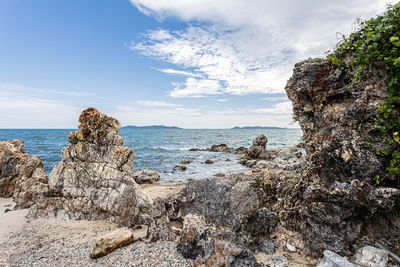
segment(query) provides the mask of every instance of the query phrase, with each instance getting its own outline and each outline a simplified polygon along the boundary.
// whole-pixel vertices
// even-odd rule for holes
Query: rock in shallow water
[[[133,169],[134,152],[129,147],[124,147],[122,138],[118,134],[120,123],[113,118],[109,117],[93,108],[85,109],[79,118],[80,125],[78,132],[71,132],[68,139],[71,144],[66,146],[62,151],[63,157],[61,161],[52,171],[49,178],[50,196],[34,206],[30,212],[30,216],[44,216],[48,215],[72,219],[107,219],[123,225],[129,226],[147,220],[151,201],[142,191],[136,182],[132,173]]]

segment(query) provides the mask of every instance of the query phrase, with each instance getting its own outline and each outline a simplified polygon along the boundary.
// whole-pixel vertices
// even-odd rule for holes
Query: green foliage
[[[379,118],[377,122],[379,131],[382,133],[382,137],[385,147],[381,149],[372,146],[368,137],[364,137],[366,147],[371,147],[378,154],[386,156],[390,158],[390,160],[385,177],[376,176],[375,181],[377,185],[388,175],[395,175],[399,178],[400,170],[400,142],[399,138],[400,124],[400,22],[400,3],[392,5],[388,5],[386,12],[378,17],[363,22],[356,20],[361,28],[339,43],[334,51],[328,55],[328,59],[342,71],[355,71],[352,82],[357,82],[363,75],[365,68],[373,62],[385,62],[388,75],[386,83],[388,87],[388,95],[385,103],[378,107]]]

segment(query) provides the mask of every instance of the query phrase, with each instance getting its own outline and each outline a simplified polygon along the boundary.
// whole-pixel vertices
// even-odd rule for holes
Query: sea
[[[190,178],[201,179],[211,177],[219,173],[230,174],[242,172],[249,169],[237,162],[238,155],[231,153],[222,153],[202,151],[188,151],[192,148],[208,148],[216,144],[226,144],[230,147],[236,148],[241,147],[250,147],[256,137],[264,133],[268,138],[267,148],[282,148],[298,144],[302,136],[302,129],[148,129],[138,128],[134,129],[122,128],[119,133],[126,145],[135,151],[134,169],[144,168],[157,171],[161,177],[161,183],[178,183],[183,182]],[[61,151],[68,143],[68,134],[75,129],[0,129],[0,141],[18,139],[25,140],[25,152],[31,155],[36,155],[42,159],[47,175],[61,161]],[[185,158],[193,161],[186,165],[187,171],[174,171],[173,168],[178,165],[184,165],[180,162]],[[205,164],[206,159],[211,159],[215,164]]]

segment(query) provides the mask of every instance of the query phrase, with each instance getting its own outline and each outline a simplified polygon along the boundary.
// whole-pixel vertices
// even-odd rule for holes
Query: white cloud
[[[218,99],[217,101],[221,103],[227,102],[229,100],[227,99]]]
[[[285,101],[287,102],[283,102],[275,104],[272,108],[264,108],[252,109],[249,111],[255,113],[268,114],[291,114],[292,112],[292,105],[290,101]]]
[[[203,97],[207,94],[208,95],[213,95],[222,94],[221,90],[222,88],[218,80],[210,80],[204,79],[204,80],[192,78],[187,78],[185,83],[181,83],[175,82],[174,84],[175,89],[169,92],[169,96],[177,98],[182,97]]]
[[[152,107],[179,107],[183,105],[177,104],[169,103],[162,101],[153,101],[143,100],[139,100],[135,102],[141,106]]]
[[[327,0],[283,0],[279,1],[265,0],[174,0],[130,0],[140,11],[159,20],[172,17],[188,22],[193,23],[183,30],[177,31],[162,29],[149,31],[145,36],[147,40],[133,44],[132,49],[138,51],[142,54],[171,63],[182,68],[192,69],[205,80],[218,80],[221,87],[217,91],[214,87],[210,88],[210,94],[215,94],[216,91],[230,94],[243,95],[253,93],[283,93],[286,82],[291,74],[293,64],[301,59],[321,56],[336,43],[336,32],[350,33],[353,20],[358,17],[366,18],[376,15],[384,10],[386,0],[356,0],[352,1],[342,0],[333,1]],[[178,91],[187,89],[183,86],[182,90],[175,88],[173,95],[183,97],[197,95]],[[201,96],[207,95],[208,91],[202,91]]]
[[[164,73],[168,74],[179,75],[193,77],[201,77],[200,75],[187,71],[178,70],[174,69],[163,69],[153,68],[151,69],[157,70]]]

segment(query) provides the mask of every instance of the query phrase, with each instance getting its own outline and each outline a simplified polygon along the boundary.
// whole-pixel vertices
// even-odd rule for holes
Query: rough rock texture
[[[364,146],[364,135],[370,136],[370,142],[377,147],[382,145],[376,122],[378,106],[385,101],[387,90],[385,82],[386,74],[384,66],[380,65],[375,65],[365,70],[365,75],[359,82],[350,84],[351,74],[341,72],[336,66],[327,61],[317,62],[304,61],[295,65],[294,72],[285,89],[293,105],[294,116],[298,121],[304,133],[308,167],[306,176],[309,184],[304,193],[304,198],[300,210],[301,230],[307,242],[309,253],[316,255],[327,249],[338,252],[350,247],[356,239],[368,232],[367,226],[372,219],[382,218],[381,223],[386,225],[385,229],[390,229],[390,218],[387,214],[393,207],[400,194],[400,190],[393,188],[387,188],[371,186],[374,176],[385,170],[385,160],[381,158],[372,151]],[[389,230],[384,233],[379,233],[380,237],[396,240],[400,237],[398,233]],[[373,239],[379,232],[371,230],[368,234]]]
[[[322,260],[317,266],[318,267],[356,267],[356,265],[355,265],[350,262],[345,258],[331,251],[327,250],[326,249],[323,253],[324,256]]]
[[[371,246],[365,246],[365,247],[358,249],[356,253],[353,258],[353,262],[359,265],[369,267],[385,267],[388,261],[388,252]]]
[[[30,216],[43,216],[48,215],[73,219],[107,219],[123,225],[129,226],[147,219],[150,200],[141,190],[137,184],[132,173],[133,169],[134,152],[129,147],[124,147],[122,138],[118,134],[120,123],[116,120],[104,114],[93,108],[88,108],[82,112],[79,118],[80,125],[78,132],[71,132],[68,139],[71,144],[65,147],[62,152],[63,157],[61,161],[52,171],[49,178],[50,196],[31,208]]]
[[[157,172],[150,170],[144,169],[140,169],[134,172],[133,171],[133,176],[137,184],[144,184],[155,183],[159,181],[160,181],[160,176]]]
[[[263,154],[265,151],[268,139],[267,138],[265,135],[260,135],[253,141],[253,145],[249,148],[248,153],[249,157],[255,159],[260,157],[261,159],[263,156]]]
[[[129,229],[125,228],[120,228],[102,237],[98,240],[96,242],[90,255],[91,258],[98,258],[106,255],[118,248],[128,244],[132,242],[134,238],[133,231]]]
[[[31,158],[24,150],[24,141],[20,140],[14,140],[10,142],[0,142],[0,197],[12,197],[16,203],[16,208],[28,208],[40,199],[48,190],[47,184],[48,178],[45,172],[41,159],[34,155]]]

